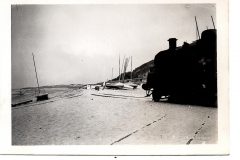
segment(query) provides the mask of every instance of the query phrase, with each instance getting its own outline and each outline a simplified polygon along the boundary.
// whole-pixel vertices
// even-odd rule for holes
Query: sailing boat
[[[136,89],[138,85],[133,83],[132,80],[132,56],[126,59],[128,60],[125,62],[124,70],[123,81],[124,82],[125,75],[127,68],[129,60],[130,58],[131,62],[131,77],[129,78],[131,78],[130,81],[131,82],[124,83],[124,88],[131,89]]]
[[[120,72],[120,54],[119,57],[119,82],[107,83],[106,82],[106,87],[112,89],[123,89],[124,85],[124,84],[120,82],[121,73]]]
[[[39,85],[37,72],[36,67],[34,56],[34,54],[32,53],[34,65],[36,77],[38,88],[38,93],[36,97],[38,102],[39,101],[48,100],[48,93],[41,94],[40,91],[40,89]]]

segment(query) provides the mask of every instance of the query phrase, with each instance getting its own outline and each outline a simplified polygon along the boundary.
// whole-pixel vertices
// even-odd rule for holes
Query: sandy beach
[[[145,91],[140,88],[133,90],[114,90],[106,89],[97,91],[93,89],[88,90],[84,89],[67,89],[64,91],[54,92],[48,96],[51,98],[47,101],[35,102],[14,107],[12,107],[12,144],[15,145],[113,145],[132,144],[130,145],[157,144],[212,144],[217,143],[217,108],[208,107],[173,104],[162,102],[157,103],[152,101],[151,97],[145,97]]]

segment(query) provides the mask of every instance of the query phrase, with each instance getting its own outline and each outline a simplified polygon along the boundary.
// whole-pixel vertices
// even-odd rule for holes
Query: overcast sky
[[[133,56],[133,69],[146,62],[153,59],[156,54],[160,51],[168,48],[168,39],[173,37],[178,39],[177,44],[179,47],[186,40],[189,44],[196,39],[196,30],[194,16],[197,16],[200,33],[207,28],[213,28],[211,16],[215,19],[216,10],[214,5],[209,4],[193,5],[169,5],[123,4],[119,5],[24,5],[12,6],[12,30],[11,34],[12,42],[12,87],[17,88],[37,86],[36,81],[32,56],[32,51],[35,55],[35,59],[39,78],[40,85],[92,83],[103,81],[111,79],[113,67],[115,78],[118,74],[118,57]]]

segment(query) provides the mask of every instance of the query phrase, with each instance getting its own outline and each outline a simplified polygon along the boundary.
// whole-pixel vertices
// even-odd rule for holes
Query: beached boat
[[[114,83],[106,83],[106,87],[108,88],[117,89],[123,89],[124,85],[124,84],[120,82],[116,82]]]
[[[133,88],[131,89],[135,89],[139,86],[138,85],[131,82],[127,82],[129,83],[124,83],[124,87]]]

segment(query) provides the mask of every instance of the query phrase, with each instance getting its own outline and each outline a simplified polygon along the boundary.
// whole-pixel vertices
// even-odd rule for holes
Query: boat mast
[[[196,17],[195,15],[195,19],[196,27],[197,31],[198,39],[200,39],[200,36],[198,26]]]
[[[119,83],[120,81],[120,53],[119,55]]]
[[[38,88],[38,92],[40,95],[40,90],[39,85],[37,72],[35,63],[34,54],[32,52],[33,59],[35,70],[36,77],[37,81]]]
[[[111,79],[113,79],[113,67],[112,70],[112,75]]]
[[[211,17],[212,21],[214,29],[215,29],[215,26],[214,21],[212,15]]]
[[[131,57],[131,82],[132,80],[132,55]]]
[[[123,77],[123,72],[125,60],[125,55],[123,59],[122,67],[120,75],[122,76],[120,76],[121,78],[120,79],[124,78]]]
[[[129,59],[130,58],[126,58],[124,63],[123,76],[123,82],[124,84],[125,75],[128,63]]]

